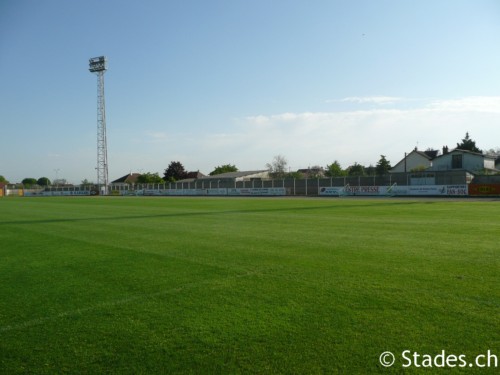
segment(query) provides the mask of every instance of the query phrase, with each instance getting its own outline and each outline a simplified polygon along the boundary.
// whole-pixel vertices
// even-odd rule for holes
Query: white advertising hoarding
[[[426,196],[467,196],[468,192],[467,185],[419,185],[415,186],[397,186],[393,189],[394,195]]]
[[[354,196],[358,195],[363,196],[372,196],[387,195],[388,191],[388,186],[347,186],[345,187],[324,187],[320,188],[319,195],[330,196],[336,196],[345,195]]]
[[[405,196],[468,196],[468,189],[467,185],[421,185],[411,186],[395,186],[391,187],[385,186],[357,186],[335,187],[324,187],[320,188],[319,195],[326,196],[340,196],[344,195],[353,196],[384,196],[388,195]]]
[[[235,196],[281,196],[286,195],[286,188],[231,188],[227,190],[227,194]]]
[[[31,192],[25,189],[24,194],[24,196],[87,196],[92,195],[93,192],[87,190],[83,191],[51,191]]]
[[[337,196],[345,194],[344,192],[344,188],[342,187],[321,187],[319,193],[319,195],[330,196]]]
[[[221,195],[227,195],[227,189],[223,188],[214,188],[210,189],[162,189],[158,190],[150,189],[143,190],[143,195],[148,196],[199,196],[214,195],[212,196]]]

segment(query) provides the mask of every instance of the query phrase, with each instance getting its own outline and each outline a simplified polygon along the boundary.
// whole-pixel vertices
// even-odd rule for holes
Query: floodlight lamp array
[[[97,57],[89,59],[89,71],[93,73],[96,72],[106,71],[107,69],[107,58],[104,56],[99,56],[101,57]]]

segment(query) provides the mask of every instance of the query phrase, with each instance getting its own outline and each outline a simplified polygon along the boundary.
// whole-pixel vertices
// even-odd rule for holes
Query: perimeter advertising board
[[[140,194],[138,190],[136,195],[155,196],[205,196],[209,195],[213,196],[222,195],[227,195],[227,189],[223,188],[215,188],[211,189],[159,189],[161,190],[148,189],[142,190]]]
[[[228,189],[224,188],[212,188],[210,189],[160,189],[162,190],[146,189],[141,191],[137,191],[137,195],[154,196],[209,196],[207,195],[214,196],[228,195],[237,196],[277,196],[286,195],[286,188],[232,188]]]
[[[469,195],[474,196],[500,196],[500,184],[470,184],[469,187]]]
[[[338,196],[342,195],[357,196],[376,196],[387,195],[389,187],[385,186],[348,186],[344,187],[324,187],[320,188],[319,195],[330,196]]]
[[[319,195],[328,196],[339,196],[343,194],[344,194],[344,188],[342,187],[321,187],[319,193]]]
[[[228,188],[227,191],[227,195],[238,196],[281,196],[286,195],[286,188]]]
[[[397,195],[422,196],[467,196],[468,192],[467,185],[421,185],[419,186],[398,186],[393,189],[394,194]]]
[[[319,195],[328,196],[339,196],[343,195],[354,196],[384,196],[388,195],[407,196],[467,196],[468,192],[467,185],[421,185],[413,186],[396,186],[392,187],[384,186],[357,186],[335,187],[324,187],[320,188]]]
[[[353,195],[374,196],[381,195],[386,195],[387,193],[387,187],[385,186],[347,186],[344,188],[347,195]]]
[[[25,192],[24,190],[24,196],[85,196],[94,195],[95,193],[88,190],[78,191],[48,191],[34,192],[26,190]]]

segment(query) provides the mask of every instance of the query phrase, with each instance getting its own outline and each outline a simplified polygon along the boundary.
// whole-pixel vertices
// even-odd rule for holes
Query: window
[[[452,155],[452,169],[462,169],[462,154],[455,154],[457,155]]]

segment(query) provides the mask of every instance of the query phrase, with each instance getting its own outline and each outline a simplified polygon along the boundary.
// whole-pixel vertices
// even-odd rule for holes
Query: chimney
[[[449,153],[449,151],[448,146],[443,146],[442,150],[443,154],[444,155]]]

